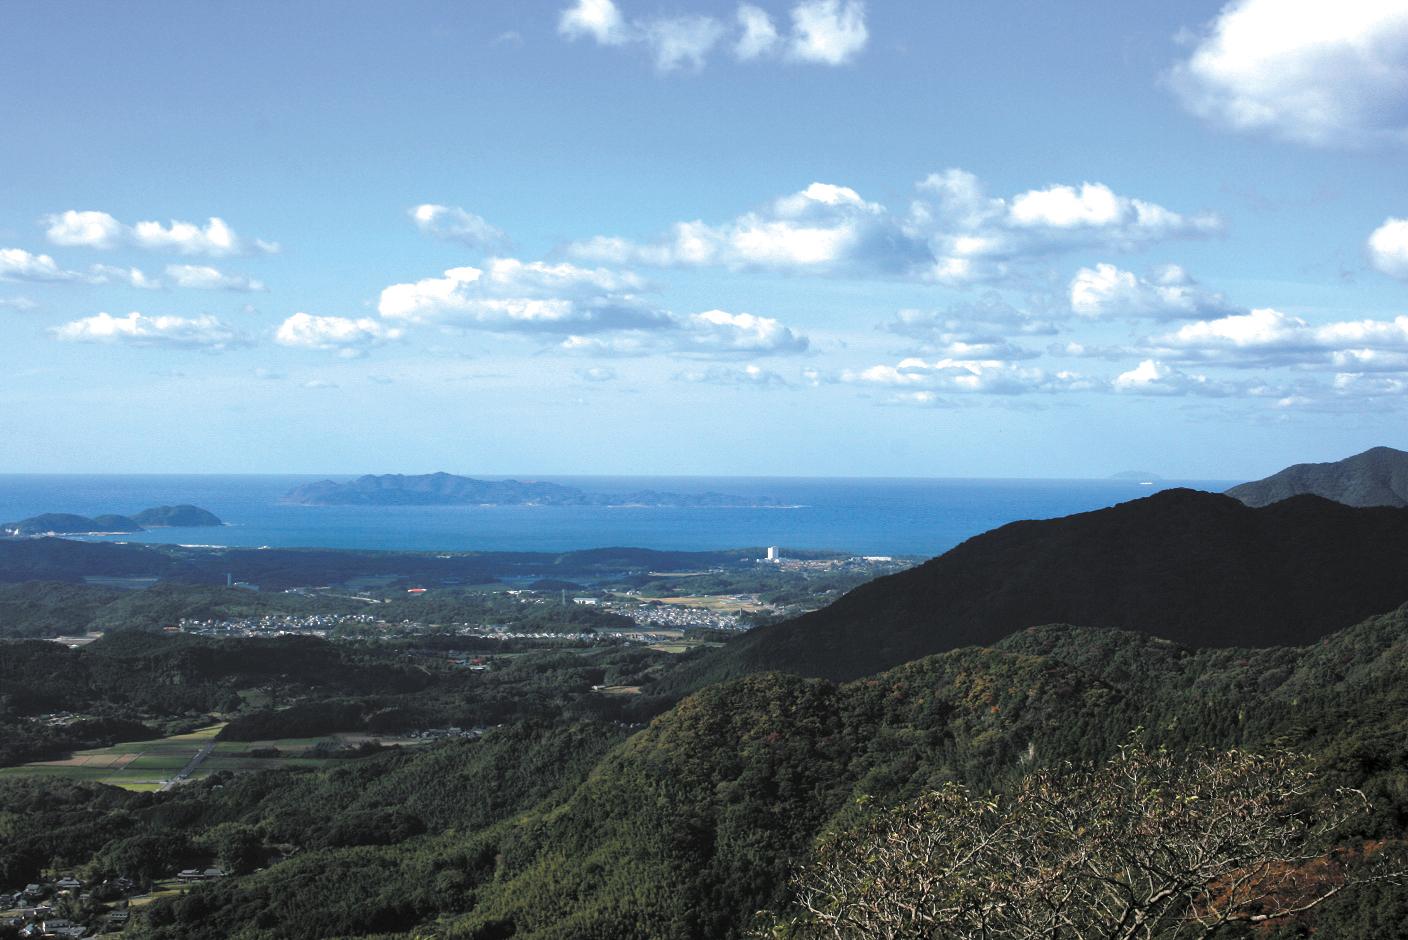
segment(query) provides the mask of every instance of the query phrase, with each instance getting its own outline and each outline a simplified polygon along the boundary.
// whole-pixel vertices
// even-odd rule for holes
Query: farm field
[[[136,791],[155,791],[178,773],[207,745],[213,743],[213,749],[188,779],[199,779],[219,771],[244,771],[322,766],[343,759],[311,754],[318,744],[356,745],[371,739],[386,744],[417,745],[423,741],[386,738],[371,738],[366,735],[336,735],[251,742],[214,740],[224,726],[220,722],[196,731],[155,740],[119,743],[106,748],[78,751],[67,759],[38,762],[0,769],[0,776],[40,776],[60,779],[92,781]]]

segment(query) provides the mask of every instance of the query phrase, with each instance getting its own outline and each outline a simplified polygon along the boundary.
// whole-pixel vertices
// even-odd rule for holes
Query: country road
[[[166,792],[183,782],[198,768],[214,749],[216,741],[212,739],[206,743],[176,775],[163,783],[159,789],[160,792]]]

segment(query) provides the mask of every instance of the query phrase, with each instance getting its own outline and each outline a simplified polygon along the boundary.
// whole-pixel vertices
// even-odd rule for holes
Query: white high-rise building
[[[780,560],[780,550],[778,546],[769,546],[767,549],[767,561],[775,563]]]

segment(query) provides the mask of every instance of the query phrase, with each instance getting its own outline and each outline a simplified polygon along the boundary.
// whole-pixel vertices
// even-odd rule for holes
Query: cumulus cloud
[[[862,0],[800,0],[791,10],[792,32],[783,38],[767,11],[749,2],[738,5],[733,23],[711,15],[689,13],[657,18],[628,18],[613,0],[576,0],[558,16],[558,33],[568,40],[587,39],[607,47],[644,46],[661,72],[679,69],[701,70],[716,47],[732,33],[731,47],[737,60],[754,61],[767,57],[793,62],[837,66],[852,62],[869,40]]]
[[[421,204],[408,211],[419,231],[437,238],[456,241],[479,250],[490,251],[505,248],[510,242],[505,232],[489,223],[484,218],[461,208],[434,204]]]
[[[568,246],[573,257],[617,264],[634,263],[661,266],[713,266],[913,278],[955,284],[994,279],[1006,273],[1012,263],[1060,251],[1089,248],[1124,251],[1171,239],[1205,236],[1220,231],[1220,220],[1208,214],[1186,215],[1144,200],[1118,195],[1102,184],[1061,185],[1025,192],[1008,199],[987,196],[976,177],[962,170],[947,170],[922,180],[907,211],[899,214],[845,186],[819,182],[720,225],[699,220],[676,223],[665,235],[645,243],[604,235]]]
[[[1108,263],[1099,263],[1094,268],[1082,267],[1069,284],[1070,307],[1077,315],[1092,319],[1119,317],[1164,320],[1213,318],[1244,312],[1228,302],[1222,294],[1204,289],[1179,266],[1168,265],[1156,270],[1151,277],[1141,277]]]
[[[974,302],[958,303],[939,311],[901,309],[892,319],[881,324],[879,330],[914,341],[923,349],[949,358],[1010,359],[1030,358],[1038,354],[1009,342],[1011,337],[1053,335],[1058,331],[1050,321],[1037,318],[1007,303],[995,294],[990,294]]]
[[[737,19],[741,33],[734,47],[735,54],[738,59],[747,61],[771,54],[778,46],[780,37],[771,17],[766,11],[756,6],[744,3],[739,5],[737,12]]]
[[[535,334],[562,337],[560,348],[573,353],[609,356],[673,353],[708,356],[775,355],[804,352],[809,341],[771,317],[715,310],[676,316],[641,296],[645,284],[633,273],[601,267],[588,268],[568,263],[527,262],[510,258],[491,258],[481,267],[450,268],[442,276],[389,286],[382,291],[377,309],[383,320],[506,333]]]
[[[644,25],[643,33],[653,55],[657,68],[664,72],[687,67],[696,71],[703,68],[710,52],[723,37],[725,29],[717,20],[706,16],[684,16],[653,20]]]
[[[221,290],[235,292],[259,292],[268,290],[263,283],[246,275],[223,272],[213,266],[181,264],[183,265],[168,265],[165,270],[168,277],[177,287],[206,290]]]
[[[248,344],[248,340],[240,333],[213,316],[205,315],[189,318],[174,316],[148,316],[134,311],[123,317],[114,317],[104,311],[92,316],[75,320],[54,328],[52,334],[61,341],[212,350],[219,350]]]
[[[1227,5],[1209,25],[1187,59],[1171,72],[1172,85],[1187,108],[1199,116],[1238,130],[1267,132],[1289,140],[1320,146],[1353,146],[1379,142],[1408,143],[1408,7],[1392,0],[1345,0],[1334,4],[1277,0],[1238,0]]]
[[[83,246],[104,249],[115,248],[124,243],[129,233],[127,228],[107,212],[69,210],[64,212],[46,216],[47,238],[53,244],[64,246]]]
[[[371,318],[353,318],[314,315],[304,312],[297,312],[283,321],[275,332],[275,341],[282,346],[324,350],[334,350],[345,357],[359,355],[369,347],[400,338],[403,330],[385,327],[381,322]]]
[[[89,283],[98,284],[117,283],[144,290],[159,290],[163,286],[161,282],[135,267],[122,268],[122,267],[99,264],[91,267],[88,274],[82,279]]]
[[[880,364],[861,370],[847,370],[841,374],[840,381],[852,384],[953,392],[1010,395],[1033,393],[1088,390],[1097,387],[1097,383],[1081,374],[1065,370],[1052,371],[997,359],[963,359],[945,358],[930,360],[911,356],[894,365]]]
[[[623,331],[607,336],[570,335],[560,344],[559,349],[568,353],[598,356],[636,356],[666,354],[711,358],[733,358],[801,354],[809,348],[809,340],[775,319],[744,313],[711,310],[682,317],[668,314],[649,331],[637,329]]]
[[[793,34],[788,46],[788,55],[792,60],[830,65],[841,65],[852,61],[864,48],[868,39],[864,3],[857,0],[803,0],[792,9]]]
[[[481,268],[467,266],[449,269],[442,276],[388,286],[381,293],[377,310],[384,319],[513,332],[584,333],[657,326],[668,318],[634,294],[641,285],[637,277],[600,268],[587,268],[565,263],[524,262],[507,258],[492,258]]]
[[[78,279],[81,275],[61,268],[50,255],[42,254],[33,254],[23,249],[13,248],[0,249],[0,281],[57,282]]]
[[[1408,357],[1408,315],[1388,320],[1365,319],[1313,325],[1304,319],[1270,308],[1260,308],[1241,314],[1187,324],[1177,330],[1145,340],[1144,346],[1163,360],[1225,364],[1233,367],[1296,366],[1327,368],[1358,372],[1402,370]]]
[[[217,257],[257,253],[271,253],[279,250],[276,244],[260,240],[248,241],[237,235],[223,219],[211,216],[203,226],[196,223],[174,220],[164,223],[157,221],[140,221],[130,226],[122,223],[109,213],[90,210],[68,210],[45,217],[46,236],[51,243],[62,246],[110,249],[124,246],[189,255]]]
[[[710,366],[704,369],[679,372],[675,376],[676,380],[694,383],[764,388],[773,387],[787,387],[791,384],[779,373],[754,364],[749,364],[741,367]]]
[[[563,11],[559,18],[558,32],[569,39],[588,37],[603,45],[621,45],[634,39],[634,30],[629,26],[612,0],[576,0],[575,4]]]
[[[1367,246],[1371,262],[1376,269],[1395,278],[1408,280],[1408,218],[1389,218],[1369,236]]]
[[[796,354],[806,351],[809,344],[806,338],[795,333],[776,319],[745,313],[731,313],[716,309],[676,319],[674,328],[667,331],[677,351],[714,355]]]
[[[1160,396],[1206,395],[1219,397],[1231,394],[1236,390],[1224,383],[1216,382],[1201,374],[1190,374],[1152,359],[1146,359],[1133,368],[1116,376],[1111,384],[1116,392]]]

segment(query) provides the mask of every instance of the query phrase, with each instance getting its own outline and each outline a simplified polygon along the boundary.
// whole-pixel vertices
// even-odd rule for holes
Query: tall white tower
[[[767,561],[774,563],[778,562],[780,559],[780,551],[778,546],[769,546],[767,549]]]

